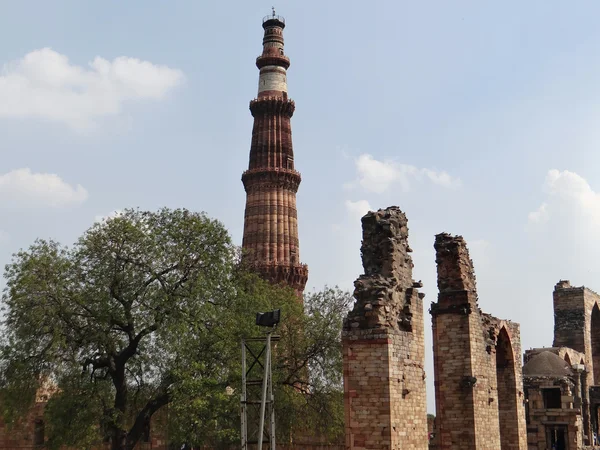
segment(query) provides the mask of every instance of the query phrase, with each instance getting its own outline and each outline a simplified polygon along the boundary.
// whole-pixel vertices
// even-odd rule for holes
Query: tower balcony
[[[301,182],[301,175],[297,170],[272,167],[259,168],[244,171],[242,175],[242,181],[246,191],[247,192],[260,186],[282,187],[296,193]]]
[[[285,21],[284,17],[278,15],[272,14],[273,15],[268,15],[264,17],[263,18],[263,28],[267,28],[269,27],[276,26],[281,28],[285,28]]]
[[[280,263],[272,261],[267,262],[256,262],[250,265],[264,278],[275,284],[281,284],[289,286],[295,291],[300,298],[302,298],[302,292],[304,291],[308,278],[308,267],[306,264],[298,263]]]
[[[259,114],[283,114],[291,118],[295,110],[295,103],[292,99],[283,98],[283,92],[281,97],[269,96],[251,100],[249,107],[254,118]]]
[[[285,55],[281,54],[262,54],[256,58],[256,65],[258,69],[260,69],[266,66],[277,66],[282,67],[287,70],[290,65],[290,58]]]

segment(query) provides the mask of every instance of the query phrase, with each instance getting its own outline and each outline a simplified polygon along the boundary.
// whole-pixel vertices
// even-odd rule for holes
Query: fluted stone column
[[[308,278],[308,267],[300,262],[296,201],[296,195],[301,179],[300,173],[295,170],[291,130],[291,118],[295,109],[294,101],[288,99],[286,75],[291,60],[284,54],[283,30],[286,23],[283,18],[274,14],[263,19],[264,36],[263,41],[263,53],[255,60],[260,72],[257,98],[249,102],[254,121],[248,170],[243,173],[242,180],[247,194],[243,237],[244,261],[252,266],[265,279],[274,283],[289,284],[301,298]]]

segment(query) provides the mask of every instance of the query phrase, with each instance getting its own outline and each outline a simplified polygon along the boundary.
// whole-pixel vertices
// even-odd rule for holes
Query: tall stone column
[[[439,295],[437,303],[432,303],[433,339],[436,409],[436,420],[438,424],[438,445],[441,450],[523,450],[527,448],[520,350],[520,330],[518,324],[496,318],[481,311],[478,307],[475,274],[466,244],[462,237],[443,233],[436,236],[435,243]]]
[[[432,305],[434,362],[436,406],[436,417],[438,421],[438,442],[441,449],[477,450],[477,435],[475,423],[475,404],[478,400],[475,386],[478,381],[476,368],[472,356],[476,356],[478,346],[470,340],[477,334],[481,334],[482,327],[478,314],[471,314],[478,311],[474,270],[463,238],[441,234],[436,237],[435,246],[438,271],[438,302]],[[491,448],[499,448],[499,433],[495,438]],[[498,425],[497,415],[493,424]]]
[[[286,74],[291,61],[284,53],[283,30],[286,24],[283,18],[274,14],[263,19],[263,52],[255,62],[260,71],[257,98],[250,102],[250,109],[254,120],[248,170],[243,173],[242,180],[247,195],[243,237],[244,261],[251,266],[265,279],[274,283],[283,283],[289,285],[301,296],[308,278],[308,267],[300,262],[296,201],[296,194],[301,181],[300,173],[295,170],[292,144],[291,119],[295,109],[295,103],[288,98]]]
[[[423,295],[417,291],[421,285],[412,280],[413,263],[409,254],[407,218],[396,206],[369,213],[362,218],[363,238],[361,250],[364,273],[355,282],[355,304],[344,323],[342,342],[343,347],[346,446],[350,450],[424,450],[428,448],[428,440],[424,362],[424,340]]]

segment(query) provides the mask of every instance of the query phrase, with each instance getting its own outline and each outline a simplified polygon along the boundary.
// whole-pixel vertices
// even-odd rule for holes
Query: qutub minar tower
[[[273,14],[263,19],[263,52],[255,61],[260,72],[257,98],[250,102],[250,109],[254,120],[248,170],[243,173],[242,180],[247,195],[245,212],[243,241],[244,259],[265,279],[274,283],[285,283],[294,289],[301,297],[308,279],[308,267],[300,262],[296,195],[301,179],[300,173],[295,170],[290,121],[295,109],[294,101],[288,99],[286,77],[286,71],[290,65],[290,60],[284,53],[283,31],[285,24],[283,17],[276,16],[273,9]]]

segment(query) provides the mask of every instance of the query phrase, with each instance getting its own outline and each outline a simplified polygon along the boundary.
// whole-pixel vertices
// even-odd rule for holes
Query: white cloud
[[[561,171],[552,168],[547,174],[544,185],[544,190],[547,195],[547,200],[543,203],[536,210],[529,213],[528,220],[530,225],[544,223],[557,216],[568,217],[570,221],[577,219],[586,221],[592,225],[600,224],[600,193],[594,191],[586,179],[576,173],[565,170]]]
[[[536,210],[529,213],[528,216],[528,222],[532,224],[543,223],[547,222],[549,219],[548,207],[547,203],[542,203]]]
[[[80,204],[84,202],[88,197],[88,192],[80,185],[72,186],[65,182],[57,174],[41,173],[32,173],[29,168],[22,168],[4,174],[0,174],[0,203],[5,204],[42,206],[57,207]]]
[[[106,215],[99,215],[95,216],[95,222],[103,222],[112,218],[121,216],[123,212],[122,210],[114,210],[112,211]]]
[[[347,210],[352,216],[356,217],[360,217],[364,216],[368,212],[372,210],[372,209],[368,201],[364,200],[359,200],[354,202],[347,200],[345,204]]]
[[[461,179],[450,176],[447,172],[434,170],[426,168],[418,168],[414,166],[405,164],[399,164],[392,161],[381,161],[374,159],[372,155],[368,154],[362,154],[355,161],[358,176],[357,181],[359,185],[367,191],[380,194],[385,192],[397,184],[403,192],[408,192],[414,182],[422,182],[427,179],[434,184],[447,188],[458,188],[461,184]]]
[[[600,226],[600,191],[584,177],[574,172],[554,169],[548,171],[543,185],[544,199],[540,207],[529,213],[526,228],[529,247],[520,254],[528,255],[528,264],[537,271],[555,279],[569,279],[575,284],[591,283],[600,276],[600,268],[597,263],[597,256],[600,251],[600,238],[597,233]]]
[[[142,99],[160,100],[185,79],[183,73],[179,70],[129,57],[117,57],[112,62],[98,56],[85,67],[72,64],[67,57],[49,48],[43,48],[29,53],[19,60],[4,65],[0,78],[0,117],[11,118],[42,118],[64,123],[78,130],[84,130],[94,127],[101,117],[119,115],[126,101]]]
[[[5,244],[10,241],[10,235],[6,232],[2,230],[0,230],[0,246]]]

